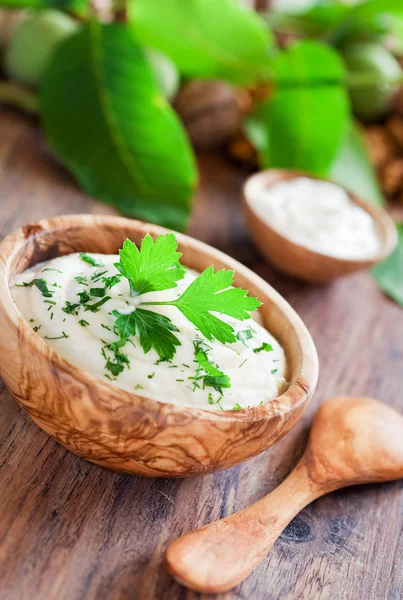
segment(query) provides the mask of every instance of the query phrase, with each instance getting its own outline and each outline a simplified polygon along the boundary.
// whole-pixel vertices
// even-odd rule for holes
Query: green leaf
[[[335,160],[328,173],[330,179],[343,186],[370,202],[380,206],[384,205],[385,201],[379,187],[376,174],[370,161],[361,132],[358,126],[352,123],[351,126]]]
[[[297,43],[276,57],[271,66],[278,88],[271,97],[260,105],[246,123],[246,134],[257,149],[262,167],[300,169],[321,175],[325,173],[334,159],[346,132],[350,117],[349,104],[346,91],[341,82],[344,75],[343,65],[336,51],[321,43],[309,41]]]
[[[272,37],[265,23],[258,14],[237,0],[130,0],[129,5],[129,18],[137,37],[144,45],[153,47],[162,51],[172,59],[182,74],[192,77],[222,78],[238,84],[247,84],[258,80],[266,72],[268,53],[272,43]]]
[[[341,86],[323,87],[280,89],[275,92],[271,99],[262,104],[246,123],[246,134],[258,151],[260,163],[263,168],[280,168],[299,169],[321,175],[325,174],[336,155],[345,134],[349,118],[349,106],[345,90]]]
[[[169,305],[177,307],[192,324],[210,341],[214,338],[222,343],[234,343],[237,339],[231,326],[212,314],[212,312],[221,313],[242,321],[250,318],[250,313],[258,308],[262,304],[255,298],[247,296],[248,292],[240,288],[231,288],[234,278],[234,271],[220,270],[214,273],[213,265],[205,270],[190,284],[182,295],[177,300],[162,302],[147,302],[143,305]]]
[[[140,339],[140,343],[146,355],[153,347],[158,354],[161,360],[171,360],[175,354],[177,346],[181,345],[179,340],[171,331],[179,331],[169,318],[152,311],[138,308],[126,316],[112,310],[112,314],[117,317],[115,324],[123,338],[127,338],[134,335],[138,332]]]
[[[153,291],[159,291],[173,288],[177,286],[176,282],[185,276],[186,270],[178,264],[182,254],[177,251],[178,244],[173,233],[158,236],[155,242],[148,233],[141,242],[141,250],[137,248],[136,244],[127,239],[119,253],[121,262],[114,264],[118,269],[129,281],[133,296]]]
[[[403,221],[397,225],[398,236],[399,238],[398,245],[392,255],[387,258],[384,262],[376,266],[372,270],[372,274],[377,284],[383,291],[400,305],[403,307]]]
[[[403,18],[403,3],[399,0],[369,0],[352,8],[349,16],[349,20],[354,21],[362,27],[366,26],[369,29],[374,31],[385,32],[394,27],[394,20]]]
[[[285,50],[274,55],[270,61],[271,71],[273,81],[279,88],[290,87],[320,86],[325,85],[333,86],[338,84],[342,84],[345,76],[345,68],[340,55],[326,44],[316,41],[308,40],[295,43]]]
[[[90,12],[90,4],[89,0],[0,0],[0,6],[12,9],[26,8],[41,9],[53,8],[61,11],[79,16],[83,18],[88,17]]]
[[[45,77],[42,93],[42,108],[45,130],[57,155],[88,193],[114,206],[127,216],[134,216],[180,230],[185,227],[196,180],[194,158],[184,130],[173,110],[161,95],[148,62],[129,28],[123,24],[103,25],[95,21],[89,23],[77,34],[71,37],[59,46],[54,55]]]
[[[327,2],[319,2],[305,11],[295,10],[284,12],[272,10],[263,15],[267,23],[276,31],[294,33],[304,36],[315,38],[328,39],[334,31],[340,29],[353,7],[331,0]],[[294,8],[298,9],[297,3]]]

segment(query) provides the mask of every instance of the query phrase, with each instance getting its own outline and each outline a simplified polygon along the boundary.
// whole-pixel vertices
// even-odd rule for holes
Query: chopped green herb
[[[233,407],[232,411],[233,410],[242,410],[242,408],[239,403],[236,403]]]
[[[214,401],[212,393],[210,392],[208,395],[208,401],[210,405],[213,405],[214,403]]]
[[[42,272],[48,271],[52,271],[60,273],[63,273],[63,271],[53,268],[45,267],[47,268],[42,269]]]
[[[263,342],[261,346],[252,350],[254,353],[258,353],[262,351],[264,351],[268,352],[273,351],[273,348],[269,343]]]
[[[222,388],[227,388],[231,387],[231,382],[230,378],[214,365],[208,358],[207,351],[202,349],[204,345],[202,341],[196,340],[194,344],[195,360],[199,365],[194,378],[189,378],[194,380],[194,389],[200,386],[196,383],[199,379],[203,379],[203,385],[205,386],[212,387],[222,394]]]
[[[246,363],[248,359],[247,358],[239,365],[239,369],[240,368]]]
[[[32,323],[35,321],[32,317],[30,320],[31,324]]]
[[[148,379],[152,379],[154,377],[155,373],[154,371],[153,373],[152,373],[148,375]]]
[[[182,379],[176,379],[176,382],[183,382],[186,380]]]
[[[115,349],[114,356],[114,362],[108,358],[105,367],[108,370],[116,377],[124,370],[124,365],[130,365],[130,361],[127,355],[122,353]]]
[[[117,274],[110,277],[104,277],[102,280],[105,285],[105,289],[109,289],[113,287],[120,282],[122,276],[121,274]]]
[[[62,335],[54,337],[52,337],[44,336],[44,339],[51,340],[63,339],[63,338],[67,339],[70,337],[63,331],[62,330]]]
[[[89,292],[91,296],[98,297],[104,297],[106,293],[106,288],[90,288]]]
[[[80,318],[79,323],[82,327],[88,326],[89,324],[89,322],[85,321],[87,320],[81,319]]]
[[[31,287],[35,285],[40,291],[44,297],[49,298],[51,298],[54,292],[50,291],[47,286],[47,282],[43,279],[36,278],[29,282],[24,282],[21,284],[15,284],[16,287]]]
[[[139,389],[143,389],[143,386],[139,384],[137,384],[134,389],[137,389],[135,390]]]
[[[78,255],[80,255],[81,260],[95,267],[103,267],[104,265],[103,263],[95,259],[91,256],[86,253],[82,253],[82,252]]]
[[[105,275],[107,273],[107,269],[101,272],[95,272],[91,279],[94,283],[101,280],[104,274]]]
[[[103,304],[111,299],[111,297],[110,296],[106,296],[98,302],[90,305],[89,304],[85,304],[84,307],[85,311],[97,312],[99,311],[99,307],[103,305]]]
[[[46,300],[43,302],[51,305],[55,305],[58,304],[54,301],[50,300]]]
[[[107,379],[111,381],[115,381],[116,379],[117,378],[113,378],[108,375],[109,374],[104,374],[104,375]]]
[[[101,327],[109,331],[112,331],[110,327],[104,324],[101,324]]]
[[[240,341],[245,344],[245,341],[250,339],[253,337],[253,333],[251,328],[249,328],[242,331],[238,332],[236,336],[238,341]]]
[[[77,276],[73,278],[78,282],[78,283],[83,285],[87,285],[87,277],[85,276]]]
[[[78,314],[78,310],[80,306],[80,304],[78,303],[73,304],[68,301],[66,301],[65,306],[61,309],[67,314],[72,314],[77,316]]]
[[[83,291],[76,294],[79,296],[80,300],[80,304],[84,304],[88,302],[90,299],[90,295],[86,292],[88,291]]]
[[[271,369],[271,374],[273,374],[273,375],[277,373],[278,371],[278,369],[273,369],[272,371]]]
[[[33,329],[34,332],[38,332],[41,327],[41,325],[37,326],[36,325]]]

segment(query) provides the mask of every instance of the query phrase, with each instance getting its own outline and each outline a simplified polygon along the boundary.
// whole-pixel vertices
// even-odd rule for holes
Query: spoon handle
[[[239,512],[182,536],[169,545],[165,557],[168,570],[179,582],[191,589],[206,593],[215,593],[224,592],[234,587],[250,574],[267,553],[287,525],[301,509],[325,492],[318,490],[312,491],[304,457],[301,460],[286,480],[272,492],[253,505]]]

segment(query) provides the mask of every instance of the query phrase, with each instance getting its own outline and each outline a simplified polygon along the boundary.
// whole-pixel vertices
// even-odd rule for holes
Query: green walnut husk
[[[70,17],[56,10],[47,10],[39,13],[34,13],[19,24],[14,33],[6,50],[4,60],[4,66],[9,77],[21,83],[33,86],[39,86],[53,52],[60,42],[75,32],[80,25]]]
[[[399,81],[402,76],[402,70],[398,61],[389,51],[379,44],[371,42],[359,42],[343,47],[342,54],[351,77],[351,82],[349,90],[353,111],[358,118],[364,121],[375,121],[389,110],[394,96],[399,86]]]

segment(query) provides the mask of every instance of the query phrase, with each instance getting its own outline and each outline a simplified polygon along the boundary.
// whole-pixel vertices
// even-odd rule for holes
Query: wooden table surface
[[[216,155],[200,158],[201,182],[190,233],[242,261],[280,291],[303,318],[317,345],[321,368],[319,385],[312,403],[297,426],[272,449],[238,467],[220,473],[184,480],[144,479],[111,472],[88,463],[64,449],[33,424],[0,382],[0,600],[196,600],[201,595],[188,591],[172,581],[160,563],[167,543],[186,531],[239,510],[272,490],[289,472],[301,452],[313,414],[322,400],[335,395],[371,395],[403,411],[403,312],[376,289],[368,275],[363,273],[324,287],[301,284],[275,274],[254,249],[244,225],[240,208],[240,188],[245,175]],[[218,598],[254,600],[346,600],[397,600],[403,598],[403,484],[399,482],[352,488],[321,499],[306,509],[291,523],[260,566],[241,586]],[[18,226],[51,215],[84,212],[113,212],[82,194],[51,156],[35,123],[24,117],[4,110],[0,112],[0,238]]]

